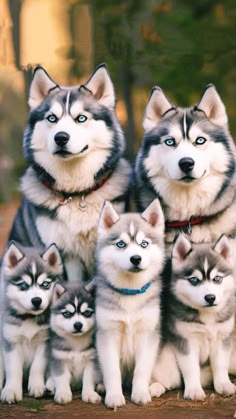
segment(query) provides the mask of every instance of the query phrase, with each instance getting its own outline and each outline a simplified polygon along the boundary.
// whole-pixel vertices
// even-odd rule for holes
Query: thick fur
[[[159,382],[152,385],[151,390],[152,395],[159,396],[167,389],[179,387],[181,382],[180,372],[183,378],[185,388],[184,393],[185,398],[195,400],[202,400],[206,397],[202,386],[207,385],[213,376],[214,391],[226,396],[235,394],[235,385],[229,380],[230,358],[232,347],[232,336],[235,320],[235,279],[233,275],[234,264],[228,239],[224,235],[213,245],[202,244],[196,245],[192,244],[184,235],[180,235],[174,244],[172,253],[170,281],[166,276],[165,288],[163,294],[162,328],[163,346],[154,369],[154,376]],[[210,362],[210,368],[202,367]]]
[[[100,65],[84,86],[70,87],[58,86],[41,67],[36,68],[30,89],[29,99],[30,111],[23,142],[25,158],[30,165],[21,181],[21,190],[23,194],[23,201],[17,215],[9,238],[15,240],[26,246],[48,246],[52,241],[56,243],[64,257],[69,280],[78,280],[92,273],[98,218],[105,200],[113,201],[123,212],[125,196],[128,188],[130,173],[130,165],[121,157],[125,146],[123,133],[115,115],[115,98],[113,85],[105,65]]]
[[[143,125],[145,132],[143,142],[136,161],[136,178],[139,206],[142,211],[156,196],[160,199],[167,222],[180,221],[188,221],[192,218],[206,217],[205,221],[192,226],[191,240],[196,243],[205,242],[214,243],[223,233],[234,238],[236,231],[236,195],[235,146],[228,128],[228,121],[224,105],[213,85],[209,85],[205,91],[198,105],[185,109],[173,107],[160,88],[154,88],[147,106]],[[166,227],[166,243],[172,245],[175,235],[180,232],[181,228]]]
[[[85,289],[71,283],[66,284],[58,283],[54,288],[53,303],[51,308],[50,325],[49,359],[50,377],[47,382],[47,388],[54,393],[54,399],[57,403],[66,404],[72,400],[72,395],[71,386],[78,384],[82,390],[81,396],[83,401],[93,403],[99,402],[101,398],[95,390],[95,386],[100,382],[100,374],[96,362],[96,354],[93,340],[95,328],[94,299]]]
[[[125,405],[125,399],[122,390],[122,379],[124,384],[132,382],[132,391],[131,398],[134,403],[145,404],[151,401],[149,390],[151,374],[159,344],[159,319],[160,309],[159,298],[161,287],[160,275],[164,262],[164,220],[162,211],[158,200],[156,200],[141,214],[133,213],[120,215],[116,212],[110,203],[106,203],[101,215],[98,231],[98,240],[96,254],[97,270],[96,285],[96,323],[97,327],[96,342],[99,361],[101,366],[106,393],[105,403],[110,409]],[[141,289],[151,283],[144,293],[136,293]],[[130,295],[133,291],[134,295]]]
[[[38,397],[42,396],[45,388],[46,348],[48,338],[49,318],[49,307],[51,300],[54,283],[63,276],[63,265],[59,252],[54,244],[44,251],[40,252],[33,248],[25,248],[16,243],[11,242],[3,258],[1,300],[2,311],[1,316],[1,348],[3,352],[3,361],[2,382],[5,370],[5,385],[1,394],[2,401],[10,403],[22,400],[23,388],[23,375],[29,371],[28,377],[28,391],[31,396]]]

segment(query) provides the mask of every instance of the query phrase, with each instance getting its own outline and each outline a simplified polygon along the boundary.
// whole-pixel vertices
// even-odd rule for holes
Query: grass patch
[[[43,404],[42,401],[36,400],[26,400],[28,401],[23,401],[22,400],[21,405],[31,410],[39,411],[40,410],[43,408]]]

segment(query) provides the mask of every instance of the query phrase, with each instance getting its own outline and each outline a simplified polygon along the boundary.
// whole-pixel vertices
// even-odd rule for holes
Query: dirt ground
[[[24,419],[28,418],[43,419],[55,418],[59,419],[78,418],[85,419],[94,418],[137,419],[187,419],[191,418],[196,419],[203,419],[208,418],[215,419],[236,417],[236,395],[228,398],[224,398],[214,394],[211,390],[207,390],[207,396],[205,402],[194,402],[183,400],[183,391],[175,391],[169,392],[160,398],[155,400],[146,406],[138,406],[131,403],[128,394],[126,399],[127,403],[125,407],[121,408],[116,411],[108,410],[103,404],[95,405],[89,405],[81,401],[78,394],[74,394],[73,402],[65,406],[60,406],[55,404],[52,399],[48,398],[37,400],[31,398],[25,397],[23,402],[16,405],[0,405],[0,418],[8,419],[12,418],[17,419]],[[2,254],[13,219],[19,202],[15,201],[7,205],[0,205],[0,255]]]

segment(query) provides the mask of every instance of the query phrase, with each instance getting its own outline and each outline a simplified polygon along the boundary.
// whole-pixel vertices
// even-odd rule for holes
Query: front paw
[[[95,391],[91,391],[89,392],[83,391],[81,397],[84,402],[89,403],[93,403],[93,404],[101,402],[101,396]]]
[[[61,404],[66,404],[72,401],[72,393],[70,389],[66,390],[66,389],[62,391],[58,391],[56,390],[54,398],[55,402]]]
[[[224,380],[226,381],[222,381],[214,382],[214,388],[216,392],[224,396],[230,396],[234,394],[235,394],[236,390],[236,386],[229,380]]]
[[[34,382],[32,379],[29,383],[28,388],[29,395],[35,398],[39,398],[43,396],[45,391],[45,387],[44,382],[43,380],[39,380]]]
[[[201,401],[205,399],[206,396],[204,390],[199,386],[195,386],[197,387],[185,388],[184,394],[184,398],[186,399],[193,400],[197,401],[197,400]]]
[[[23,394],[22,387],[15,387],[11,386],[11,387],[6,385],[3,389],[1,393],[1,401],[7,403],[14,403],[18,402],[22,400]]]
[[[49,393],[54,394],[55,390],[55,388],[53,380],[51,377],[49,377],[46,382],[46,391],[51,392]]]
[[[152,384],[149,387],[149,391],[151,395],[151,397],[159,397],[164,394],[166,390],[164,386],[160,383],[158,382],[156,382]]]
[[[146,390],[144,390],[132,391],[131,398],[132,401],[137,404],[144,405],[152,401],[151,396],[151,395],[148,389]]]
[[[105,404],[108,408],[115,409],[115,408],[124,406],[126,403],[125,399],[122,393],[114,393],[116,394],[110,393],[112,394],[107,393],[105,399]]]

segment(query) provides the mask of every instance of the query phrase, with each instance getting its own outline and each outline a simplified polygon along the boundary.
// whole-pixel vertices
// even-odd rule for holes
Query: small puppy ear
[[[12,240],[9,244],[8,248],[5,253],[3,260],[3,265],[6,272],[11,272],[19,263],[19,262],[23,260],[25,256],[21,249],[19,247],[17,243],[13,241]]]
[[[222,235],[217,241],[212,248],[212,249],[223,257],[224,259],[229,260],[231,256],[231,248],[229,240],[225,235]]]
[[[163,233],[164,233],[165,222],[164,221],[164,215],[159,201],[156,197],[156,199],[151,202],[151,203],[141,215],[141,217],[145,219],[151,226],[152,227],[157,228],[157,227],[162,229]]]
[[[54,243],[50,245],[41,256],[43,260],[47,263],[52,271],[56,274],[62,274],[63,272],[63,265],[62,261],[61,256],[57,247],[55,243]]]
[[[99,224],[99,228],[104,230],[108,230],[118,221],[120,217],[116,211],[115,210],[113,206],[109,201],[105,201],[100,217]]]
[[[84,288],[87,292],[93,296],[95,295],[96,285],[96,275],[92,280],[85,285]]]
[[[228,121],[228,117],[227,116],[225,107],[214,85],[213,84],[209,84],[205,90],[199,103],[197,107],[205,113],[208,119],[209,119],[213,122],[219,125],[227,125]]]
[[[91,91],[96,100],[100,103],[109,108],[114,108],[115,104],[115,94],[113,84],[109,75],[108,70],[105,64],[100,64],[95,70],[85,85],[87,89]]]
[[[43,67],[39,66],[35,69],[32,81],[30,86],[28,103],[32,111],[32,109],[34,109],[42,103],[42,102],[50,92],[56,88],[60,89],[59,88],[59,87],[50,77]]]
[[[145,114],[143,122],[143,127],[145,131],[149,131],[153,129],[158,123],[162,117],[168,110],[173,108],[173,106],[166,97],[160,87],[154,86],[151,93],[145,112]]]
[[[54,305],[64,293],[65,293],[66,289],[60,282],[57,282],[54,287],[53,292],[52,301]]]
[[[182,262],[187,258],[192,249],[192,245],[191,243],[184,234],[180,234],[177,238],[173,246],[172,251],[172,264],[176,267],[181,266]]]

